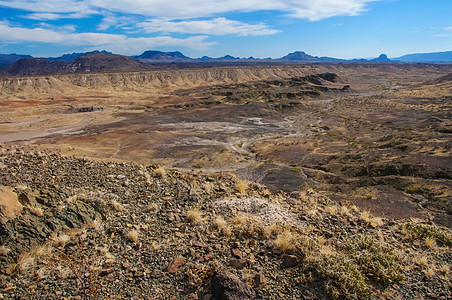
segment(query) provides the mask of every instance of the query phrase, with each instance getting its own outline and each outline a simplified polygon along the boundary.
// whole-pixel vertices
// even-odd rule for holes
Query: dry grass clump
[[[197,209],[192,209],[188,211],[186,215],[187,219],[193,224],[200,224],[202,221],[202,216],[201,212]]]
[[[420,257],[417,262],[419,265],[423,266],[427,266],[428,264],[428,259],[425,257]]]
[[[227,224],[223,217],[219,216],[214,219],[214,224],[216,228],[220,230],[226,226],[227,226]]]
[[[38,261],[41,257],[47,257],[51,254],[52,250],[51,246],[47,244],[42,246],[36,247],[32,249],[28,252],[23,253],[19,256],[17,264],[17,267],[20,272],[26,272],[34,270],[36,268]]]
[[[8,254],[11,250],[3,245],[1,246],[0,247],[0,256],[4,256],[8,255]]]
[[[288,250],[292,250],[296,247],[297,243],[297,240],[298,236],[293,232],[289,230],[285,230],[285,231],[277,235],[275,240],[273,242],[275,248],[283,252],[290,251]]]
[[[439,268],[439,271],[444,274],[448,274],[450,270],[449,266],[447,265],[443,265],[443,266]]]
[[[425,240],[425,245],[429,248],[435,248],[436,246],[436,241],[435,239],[431,237],[427,237]]]
[[[337,211],[337,210],[336,206],[331,205],[326,208],[326,212],[330,214],[331,215],[335,215]]]
[[[361,219],[362,219],[368,223],[374,228],[382,226],[384,223],[382,218],[372,216],[370,212],[368,211],[363,211],[361,214]]]
[[[239,179],[239,180],[236,181],[235,185],[237,192],[243,195],[247,191],[249,183],[247,182],[249,181]]]
[[[140,169],[139,174],[143,176],[147,184],[152,184],[151,176],[148,172],[144,170],[141,170]]]
[[[370,225],[375,228],[377,227],[381,227],[384,223],[382,218],[378,217],[372,217],[370,220]]]
[[[425,270],[423,271],[426,276],[430,278],[434,276],[435,274],[435,270],[431,268],[427,270]]]
[[[116,199],[112,199],[109,201],[109,205],[116,211],[120,211],[124,209],[123,208],[122,204],[115,200]]]
[[[97,231],[101,231],[103,229],[103,225],[102,221],[101,221],[97,219],[96,219],[91,222],[90,222],[83,227],[88,228],[89,228],[93,229]]]
[[[215,227],[219,230],[225,235],[231,235],[232,233],[232,231],[230,227],[227,223],[222,216],[219,216],[214,219],[214,223]]]
[[[247,238],[256,237],[261,238],[265,238],[265,231],[264,227],[261,222],[261,220],[255,218],[251,218],[246,215],[239,215],[232,219],[233,226],[233,230],[237,236]]]
[[[136,230],[131,230],[126,233],[126,235],[127,239],[134,243],[138,241],[139,236],[139,232]]]
[[[211,182],[205,182],[203,186],[204,189],[207,194],[211,194],[214,188],[214,184]]]
[[[164,167],[160,166],[159,166],[155,169],[154,170],[154,174],[155,176],[163,178],[166,174],[166,171]]]
[[[349,216],[350,212],[349,208],[346,206],[341,206],[340,213],[343,215]]]
[[[57,235],[55,234],[52,239],[53,242],[53,246],[58,247],[64,247],[68,241],[70,241],[71,237],[65,234],[61,234]]]

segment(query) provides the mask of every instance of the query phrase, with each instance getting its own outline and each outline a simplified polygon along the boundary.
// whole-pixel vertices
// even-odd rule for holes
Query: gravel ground
[[[7,200],[1,199],[0,248],[0,299],[212,299],[211,278],[223,269],[233,273],[254,290],[258,299],[324,299],[333,298],[364,299],[452,299],[450,274],[452,237],[451,230],[420,220],[393,220],[376,218],[347,203],[339,205],[311,189],[294,194],[270,193],[264,186],[243,181],[228,173],[205,174],[167,170],[154,165],[143,166],[116,162],[104,162],[37,152],[27,153],[20,148],[0,146],[0,185],[13,188],[20,213],[8,216]]]

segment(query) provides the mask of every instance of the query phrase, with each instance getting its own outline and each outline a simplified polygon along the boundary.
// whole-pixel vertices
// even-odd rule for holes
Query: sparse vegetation
[[[154,172],[155,176],[160,177],[164,177],[166,175],[166,171],[164,167],[160,166],[158,166],[158,167],[154,169]]]
[[[21,90],[2,89],[8,108],[5,112],[5,128],[15,134],[25,129],[42,134],[46,129],[79,124],[83,135],[55,135],[25,142],[34,152],[10,142],[0,145],[0,184],[13,188],[23,208],[13,220],[1,224],[2,238],[0,249],[0,293],[7,299],[39,298],[54,299],[79,297],[83,299],[117,298],[201,299],[210,292],[212,276],[220,270],[227,270],[249,285],[261,299],[313,298],[326,299],[402,299],[451,297],[450,255],[451,241],[450,216],[444,213],[450,206],[450,168],[444,163],[450,155],[447,110],[450,83],[430,85],[425,82],[447,71],[449,67],[409,66],[334,66],[341,81],[333,83],[321,77],[305,77],[329,66],[237,67],[211,72],[212,83],[221,75],[222,84],[203,85],[205,70],[179,69],[128,74],[117,73],[78,76],[76,89],[72,88],[73,77],[27,78],[34,86],[22,80]],[[67,104],[75,110],[81,105],[102,105],[105,109],[100,113],[69,114]],[[16,123],[26,124],[34,116],[38,121],[14,133]],[[258,80],[260,74],[278,74],[275,80]],[[82,127],[85,119],[93,118],[88,131]],[[26,90],[39,90],[29,102]],[[369,94],[369,85],[389,87],[374,90]],[[40,84],[52,79],[52,90]],[[43,113],[52,113],[52,118],[41,119]],[[130,83],[134,77],[141,78],[139,84]],[[342,83],[354,92],[344,93]],[[25,110],[27,105],[33,105],[29,116]],[[207,170],[216,170],[215,174],[203,174]],[[411,121],[421,116],[422,122]]]
[[[127,232],[126,236],[129,241],[134,242],[134,243],[138,241],[139,236],[139,232],[136,230],[131,230]]]
[[[192,209],[188,211],[186,215],[187,219],[192,223],[196,225],[201,223],[202,221],[202,215],[199,209]]]
[[[237,180],[237,181],[235,185],[237,192],[244,195],[248,188],[248,181],[244,180]]]
[[[109,205],[116,211],[121,211],[123,208],[122,204],[117,201],[118,200],[112,199],[109,201]]]

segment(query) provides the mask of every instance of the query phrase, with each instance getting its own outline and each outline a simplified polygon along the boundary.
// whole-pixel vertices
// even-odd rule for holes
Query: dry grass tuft
[[[431,237],[427,237],[425,240],[425,245],[430,248],[435,248],[436,246],[436,241],[435,239]]]
[[[158,210],[159,208],[157,204],[155,203],[149,203],[151,204],[147,205],[146,210],[146,212],[154,212]]]
[[[70,241],[71,237],[65,234],[58,234],[60,235],[56,235],[52,238],[53,242],[53,246],[58,247],[64,247],[68,241]]]
[[[221,231],[224,235],[228,236],[232,234],[232,230],[231,229],[226,222],[223,217],[219,216],[214,219],[214,224],[217,229]]]
[[[214,189],[214,184],[211,182],[205,182],[203,187],[205,191],[207,194],[211,194]]]
[[[288,230],[286,230],[280,234],[279,233],[274,241],[274,247],[279,250],[283,252],[290,250],[294,248],[296,244],[296,238],[292,232]]]
[[[8,255],[8,254],[11,250],[3,245],[1,246],[0,247],[0,256],[4,256]]]
[[[450,270],[450,269],[448,265],[442,265],[444,266],[440,267],[439,271],[444,274],[448,274]]]
[[[85,228],[89,228],[93,229],[97,231],[101,231],[103,229],[103,225],[102,221],[101,221],[97,219],[95,219],[95,220],[89,223],[84,226]]]
[[[377,217],[372,217],[369,222],[370,223],[372,227],[376,228],[377,227],[381,227],[384,223],[382,219],[383,218]]]
[[[430,278],[434,276],[435,275],[435,271],[432,269],[427,269],[429,270],[425,270],[424,273],[426,276]]]
[[[39,258],[43,257],[47,257],[51,254],[52,250],[52,248],[48,245],[44,245],[42,246],[36,247],[29,251],[30,252],[23,253],[19,256],[17,264],[18,269],[20,272],[24,272],[31,271],[35,269],[38,262]]]
[[[121,211],[123,208],[122,204],[117,201],[113,199],[111,199],[109,203],[112,208],[116,211]]]
[[[166,175],[166,171],[164,167],[160,166],[158,167],[155,169],[154,168],[154,172],[155,176],[159,177],[163,177],[162,178]]]
[[[227,224],[223,217],[219,216],[214,219],[214,224],[217,229],[220,230],[226,226],[227,226]]]
[[[26,272],[35,269],[36,265],[36,258],[33,256],[29,255],[19,256],[18,264],[17,264],[19,271],[24,272]]]
[[[238,193],[243,194],[247,191],[249,183],[245,180],[239,180],[241,179],[237,180],[235,186]]]
[[[187,212],[186,216],[191,223],[196,224],[200,224],[202,221],[202,216],[201,212],[197,209],[192,209]]]
[[[348,207],[346,206],[341,206],[341,207],[340,211],[342,215],[344,215],[348,216],[350,213],[350,211]]]
[[[425,257],[420,257],[418,261],[419,264],[423,266],[427,266],[428,264],[428,259]]]
[[[337,211],[337,210],[336,206],[331,206],[333,205],[329,206],[326,209],[327,213],[329,213],[331,215],[335,215]]]
[[[128,231],[126,235],[127,239],[135,243],[136,242],[138,241],[139,236],[139,232],[136,230],[130,230],[132,231]]]

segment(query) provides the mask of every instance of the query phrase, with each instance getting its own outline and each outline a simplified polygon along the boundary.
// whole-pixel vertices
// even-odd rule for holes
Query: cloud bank
[[[80,19],[73,21],[75,31],[85,18],[97,18],[97,24],[88,32],[70,32],[49,28],[40,24],[32,26],[11,25],[5,21],[0,20],[0,37],[1,41],[16,42],[64,43],[70,45],[101,46],[105,49],[123,47],[120,43],[127,43],[129,48],[163,46],[183,46],[195,49],[205,49],[216,43],[206,41],[211,36],[234,35],[240,37],[274,35],[281,31],[263,22],[254,23],[249,21],[228,19],[225,15],[230,14],[241,17],[258,12],[269,12],[281,20],[285,18],[304,19],[315,21],[336,16],[353,16],[365,11],[367,3],[381,0],[238,0],[121,0],[110,1],[100,0],[0,0],[0,6],[21,10],[25,13],[16,16],[15,21],[23,19],[54,23],[60,20]],[[112,29],[116,29],[120,34],[107,33]]]

